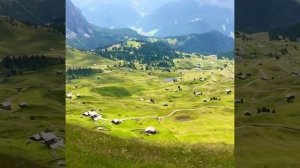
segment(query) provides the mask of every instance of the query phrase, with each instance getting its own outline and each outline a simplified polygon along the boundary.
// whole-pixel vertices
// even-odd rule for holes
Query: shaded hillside
[[[163,42],[157,42],[137,41],[125,41],[127,42],[122,42],[106,48],[101,48],[97,49],[97,52],[101,55],[107,58],[114,59],[116,59],[128,61],[139,61],[140,63],[157,66],[165,67],[169,67],[173,65],[173,59],[176,58],[180,57],[180,54],[179,54],[167,44]]]
[[[235,4],[236,8],[235,14],[236,26],[235,30],[248,33],[263,32],[278,28],[285,27],[292,25],[300,21],[300,4],[294,0],[237,0]]]
[[[65,1],[61,0],[0,0],[0,15],[8,16],[19,20],[33,23],[37,24],[56,23],[64,23],[65,17]]]
[[[287,38],[291,40],[292,41],[297,41],[300,37],[300,22],[296,24],[285,28],[281,28],[269,31],[270,37],[272,40],[276,40],[282,38]]]
[[[194,34],[167,38],[164,40],[169,42],[173,48],[179,51],[190,53],[213,54],[214,54],[231,51],[232,50],[234,45],[233,38],[228,37],[217,31],[211,31],[211,32],[200,34]]]
[[[64,54],[65,46],[65,36],[58,30],[54,28],[50,27],[39,26],[37,25],[20,22],[12,18],[6,17],[0,17],[0,30],[1,34],[0,47],[0,56],[13,55],[36,54],[57,55],[55,56]]]
[[[213,30],[217,30],[225,35],[229,35],[233,32],[234,24],[233,17],[234,19],[234,12],[230,9],[224,8],[220,8],[215,6],[207,5],[201,5],[197,2],[193,0],[185,0],[181,1],[172,1],[166,4],[159,8],[149,15],[147,15],[141,20],[139,25],[135,26],[142,28],[146,32],[156,30],[155,36],[163,37],[170,36],[179,36],[189,34],[198,34],[208,32]]]
[[[115,43],[123,41],[130,39],[135,38],[141,39],[142,38],[139,34],[132,30],[127,28],[119,29],[111,29],[99,27],[95,25],[89,24],[86,20],[82,15],[80,10],[75,6],[73,4],[70,0],[67,0],[67,19],[66,23],[67,35],[67,44],[72,47],[87,50],[91,50],[96,48],[114,44]]]

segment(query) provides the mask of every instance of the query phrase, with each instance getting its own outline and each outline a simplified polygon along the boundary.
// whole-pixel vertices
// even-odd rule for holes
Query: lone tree
[[[259,107],[257,110],[257,113],[261,113],[261,109]]]

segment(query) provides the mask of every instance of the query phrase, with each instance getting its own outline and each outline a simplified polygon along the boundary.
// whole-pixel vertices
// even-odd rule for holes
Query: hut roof
[[[30,139],[34,141],[40,142],[44,144],[48,145],[49,148],[54,149],[59,147],[63,147],[65,146],[64,143],[64,139],[61,138],[56,136],[53,132],[39,132],[41,133],[37,133],[31,136]]]
[[[235,99],[235,103],[241,103],[241,100],[239,99]]]
[[[114,119],[111,121],[116,122],[122,122],[118,119]]]
[[[72,97],[72,93],[67,93],[67,96],[66,94],[67,98],[71,98]]]
[[[145,127],[145,132],[155,132],[157,130],[153,127],[147,127],[146,129]]]
[[[295,96],[291,94],[287,95],[286,94],[286,98],[295,98]]]
[[[91,116],[95,116],[99,114],[95,111],[90,111],[87,113]]]
[[[102,116],[98,114],[94,115],[90,117],[95,121],[99,121],[98,120],[102,119]]]
[[[64,141],[65,140],[61,139],[57,141],[55,141],[53,142],[48,144],[48,145],[51,149],[55,149],[59,147],[65,147]]]
[[[246,110],[245,112],[244,110],[244,115],[247,115],[248,116],[252,114],[252,112],[248,110]]]
[[[11,106],[11,102],[9,101],[5,101],[0,104],[5,107]]]
[[[59,138],[53,133],[51,132],[41,132],[40,134],[41,138],[47,142],[50,141],[57,139]]]
[[[118,119],[113,119],[111,122],[114,124],[120,124],[122,121]]]
[[[29,138],[35,141],[37,141],[41,140],[41,137],[39,133],[33,135]]]

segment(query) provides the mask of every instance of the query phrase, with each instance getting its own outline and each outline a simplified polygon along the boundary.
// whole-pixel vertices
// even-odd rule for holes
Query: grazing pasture
[[[82,52],[75,49],[69,49],[67,57],[68,69],[75,65],[75,55],[85,56],[86,64],[78,63],[83,67],[102,68],[104,72],[80,77],[67,81],[67,93],[80,94],[80,97],[75,97],[66,100],[67,106],[67,122],[70,132],[69,140],[72,146],[79,142],[74,138],[79,136],[84,143],[76,148],[91,157],[76,161],[71,158],[67,162],[71,164],[80,164],[89,162],[98,163],[104,155],[110,159],[101,164],[109,164],[114,155],[95,152],[91,148],[102,149],[100,144],[104,143],[102,138],[111,139],[111,143],[104,148],[113,151],[120,145],[125,149],[129,146],[136,144],[137,148],[127,154],[129,158],[132,154],[141,150],[149,152],[139,154],[139,158],[149,158],[149,161],[144,163],[139,159],[128,163],[129,167],[169,165],[171,167],[183,165],[193,167],[187,163],[174,163],[166,164],[173,154],[179,157],[179,149],[196,147],[202,150],[208,150],[207,157],[216,157],[216,161],[207,160],[202,163],[194,164],[196,166],[206,164],[210,167],[219,166],[231,167],[233,162],[232,158],[232,148],[234,141],[233,133],[234,125],[233,109],[234,101],[233,94],[227,94],[226,90],[231,89],[234,93],[233,84],[233,60],[219,59],[213,56],[209,57],[192,56],[173,60],[175,65],[169,72],[156,67],[151,70],[145,70],[145,65],[135,62],[137,69],[133,69],[115,66],[122,62],[117,60],[112,61],[104,58],[90,63],[88,55],[95,60],[100,56],[91,52]],[[172,153],[160,162],[151,164],[151,147],[157,150],[168,150]],[[94,121],[89,117],[83,117],[83,112],[94,110],[101,114],[102,119]],[[155,127],[156,134],[148,134],[144,132],[146,127]],[[226,159],[222,160],[218,154],[223,151],[227,151]],[[69,146],[68,155],[74,155],[75,149]],[[191,151],[192,159],[197,159],[197,151]],[[121,120],[119,124],[112,123],[114,119]],[[119,159],[111,165],[117,166]],[[218,97],[218,100],[210,100],[214,97]],[[202,94],[194,94],[194,92],[202,92]],[[119,141],[125,144],[115,144]],[[84,140],[89,135],[93,136]],[[125,155],[119,157],[124,159]],[[87,143],[93,146],[84,145]],[[201,68],[196,64],[201,64]],[[91,141],[94,137],[96,141]]]
[[[36,72],[32,71],[25,72],[24,74],[8,78],[4,78],[0,83],[1,85],[0,92],[5,94],[1,94],[0,99],[1,102],[7,100],[11,101],[11,110],[7,110],[0,108],[0,157],[1,167],[10,167],[14,168],[21,167],[38,167],[42,168],[53,167],[57,167],[57,164],[53,163],[55,159],[64,159],[64,148],[54,149],[56,150],[50,149],[44,144],[32,141],[29,141],[30,136],[42,131],[49,130],[53,131],[58,136],[64,138],[65,130],[65,120],[64,99],[60,98],[64,95],[64,76],[55,74],[57,70],[63,70],[64,66],[60,65],[57,65],[40,70]],[[21,106],[18,104],[26,102],[27,106]]]
[[[300,79],[298,74],[300,59],[299,54],[300,44],[287,40],[276,40],[270,41],[267,33],[258,33],[256,34],[246,34],[247,41],[240,37],[236,39],[238,53],[236,68],[236,73],[240,76],[245,75],[244,79],[236,78],[236,99],[243,99],[243,103],[236,104],[235,108],[236,126],[235,132],[236,136],[236,161],[237,167],[245,167],[246,164],[249,167],[272,167],[276,168],[287,167],[300,167],[299,158],[299,149],[300,132],[299,115]],[[287,97],[294,98],[290,102]]]

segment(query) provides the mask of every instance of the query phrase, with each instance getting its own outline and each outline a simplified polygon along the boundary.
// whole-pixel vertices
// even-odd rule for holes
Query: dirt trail
[[[199,110],[205,108],[213,108],[224,107],[222,106],[205,106],[207,107],[203,107],[192,109],[181,109],[173,110],[172,112],[165,116],[148,116],[138,117],[134,117],[122,118],[118,120],[123,120],[123,121],[127,120],[142,119],[154,118],[163,119],[168,118],[175,114],[176,113],[183,111],[192,111]],[[102,120],[106,121],[110,121],[113,119],[102,119]]]

